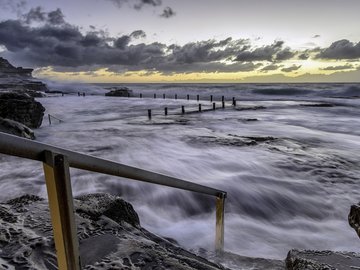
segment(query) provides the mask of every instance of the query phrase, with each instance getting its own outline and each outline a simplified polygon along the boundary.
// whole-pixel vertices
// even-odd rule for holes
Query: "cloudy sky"
[[[7,58],[16,65],[36,68],[35,73],[38,77],[62,80],[97,82],[360,82],[360,0],[51,0],[0,0],[0,56]]]

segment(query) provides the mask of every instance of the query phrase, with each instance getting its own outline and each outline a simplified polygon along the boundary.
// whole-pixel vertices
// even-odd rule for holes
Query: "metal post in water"
[[[222,98],[222,102],[226,101],[225,100],[223,95]]]
[[[51,117],[49,113],[48,115],[49,125],[53,124],[51,122]]]
[[[182,114],[185,114],[185,107],[183,106],[181,106],[182,112]]]
[[[191,99],[190,98],[189,94],[187,94],[187,100]]]
[[[236,104],[236,100],[233,101],[233,105],[235,108]]]
[[[210,95],[210,102],[214,101],[213,100],[213,95]]]
[[[220,195],[216,197],[216,229],[215,244],[215,248],[216,252],[222,253],[224,250],[224,214],[225,202],[226,194],[222,193]]]
[[[165,92],[163,95],[163,99],[167,98],[166,97]]]
[[[168,114],[168,108],[166,106],[164,109],[165,116],[169,115]]]
[[[216,108],[216,103],[214,101],[213,106],[213,110],[217,109]]]
[[[54,153],[50,151],[44,151],[44,159],[43,163],[49,204],[51,220],[52,224],[58,265],[58,269],[71,270],[79,270],[81,269],[76,225],[74,211],[73,202],[68,159],[63,155]]]
[[[175,100],[177,100],[177,94],[175,94]]]
[[[148,117],[150,121],[152,116],[151,113],[151,109],[148,109]]]
[[[234,107],[235,101],[235,97],[233,97],[232,100],[232,104]]]
[[[140,98],[142,98],[142,93],[140,93]]]
[[[202,111],[201,106],[201,104],[199,104],[199,112],[201,112]]]
[[[197,100],[199,103],[199,95],[197,95]]]
[[[226,102],[222,101],[222,106],[223,110],[225,107],[225,103]]]
[[[154,99],[156,99],[156,93],[154,93]]]

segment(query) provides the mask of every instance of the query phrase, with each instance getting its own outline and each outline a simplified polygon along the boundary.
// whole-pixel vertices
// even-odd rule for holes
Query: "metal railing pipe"
[[[226,192],[221,190],[205,186],[180,179],[149,171],[92,156],[73,151],[68,150],[47,144],[29,140],[0,132],[0,153],[11,155],[43,162],[44,160],[44,151],[49,151],[67,156],[70,167],[116,176],[127,178],[135,180],[157,184],[171,187],[210,195],[219,197],[226,196]]]

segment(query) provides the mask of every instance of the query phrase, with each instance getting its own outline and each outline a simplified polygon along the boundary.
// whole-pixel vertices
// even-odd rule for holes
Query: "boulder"
[[[306,250],[294,250],[289,251],[286,260],[286,269],[289,270],[347,270],[360,269],[360,254],[349,252],[320,251]]]
[[[359,237],[360,239],[360,204],[356,204],[358,205],[352,205],[350,211],[350,212],[348,216],[349,225],[354,229]]]
[[[42,121],[44,114],[45,108],[38,102],[34,98],[27,94],[15,93],[8,92],[0,94],[0,117],[10,119],[21,123],[31,128],[37,128],[41,126]]]
[[[26,126],[20,123],[9,119],[5,119],[0,117],[0,132],[2,132],[18,136],[23,137],[29,139],[35,139],[35,136],[33,130],[32,130]]]
[[[118,197],[106,194],[91,194],[83,196],[74,199],[75,215],[76,220],[82,269],[153,269],[206,270],[225,269],[224,267],[187,251],[163,238],[155,235],[140,227],[138,215],[130,204]],[[49,216],[48,202],[36,196],[26,195],[0,204],[0,269],[35,269],[39,270],[46,269],[57,269],[57,265],[52,228]]]
[[[133,91],[127,88],[128,87],[124,87],[120,88],[110,88],[111,91],[105,94],[105,96],[112,96],[123,97],[127,97],[132,96]]]

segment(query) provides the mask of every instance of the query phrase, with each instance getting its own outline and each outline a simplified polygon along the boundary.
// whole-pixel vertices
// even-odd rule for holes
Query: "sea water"
[[[225,211],[225,249],[242,255],[283,259],[291,248],[360,252],[360,242],[354,231],[348,224],[347,217],[351,205],[360,201],[360,85],[349,84],[135,84],[126,86],[133,90],[134,98],[104,97],[104,87],[125,85],[91,85],[81,88],[81,92],[87,92],[85,97],[77,96],[78,88],[66,86],[66,96],[54,96],[38,99],[46,108],[46,112],[64,121],[59,124],[55,119],[50,126],[45,118],[41,127],[35,131],[38,141],[51,144],[129,165],[183,179],[227,191]],[[179,244],[189,249],[213,249],[215,229],[215,198],[209,196],[141,182],[72,169],[71,174],[74,195],[98,192],[106,192],[121,196],[132,204],[140,217],[141,225],[152,232],[177,240]],[[41,163],[0,155],[0,202],[29,192],[46,198],[46,190]],[[198,102],[206,112],[181,115],[181,105],[187,112],[198,110]],[[225,97],[225,109],[221,108],[221,96]],[[147,110],[152,109],[152,120],[148,119]],[[233,96],[237,101],[236,108],[231,105]],[[217,109],[213,112],[210,94]],[[168,107],[168,116],[164,115],[164,107]],[[188,93],[191,100],[185,100]],[[201,101],[195,100],[198,94]]]

